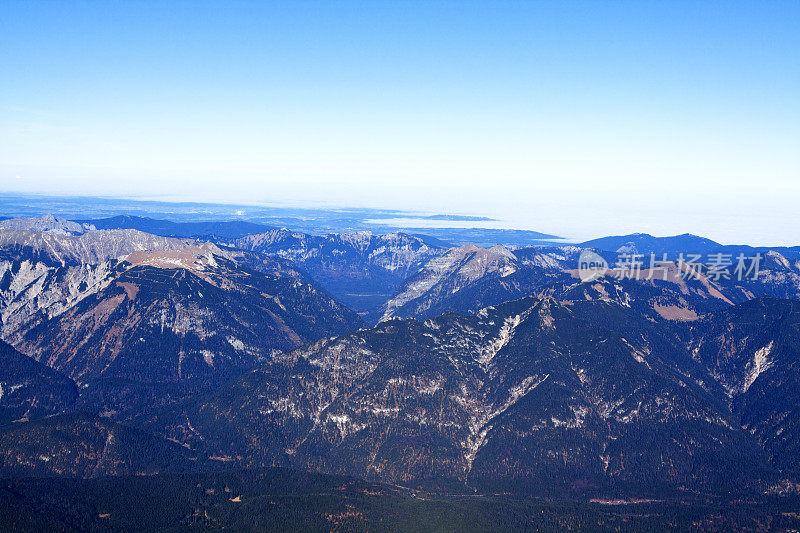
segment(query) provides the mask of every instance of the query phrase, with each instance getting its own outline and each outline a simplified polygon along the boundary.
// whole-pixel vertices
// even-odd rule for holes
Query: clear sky
[[[2,0],[0,4],[0,191],[137,196],[215,201],[384,207],[498,216],[515,225],[575,237],[642,230],[659,234],[691,232],[730,242],[800,245],[800,1],[692,2],[466,2],[41,2]]]

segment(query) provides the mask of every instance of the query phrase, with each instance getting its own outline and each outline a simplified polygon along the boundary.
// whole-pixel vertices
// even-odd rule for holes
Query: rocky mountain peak
[[[41,231],[49,232],[66,235],[80,235],[89,231],[95,231],[94,226],[87,224],[79,224],[51,214],[47,214],[40,217],[30,217],[16,218],[0,221],[0,230],[18,230]]]

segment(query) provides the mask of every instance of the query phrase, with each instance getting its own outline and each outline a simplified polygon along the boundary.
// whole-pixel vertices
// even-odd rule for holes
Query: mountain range
[[[745,245],[723,245],[710,239],[689,234],[665,237],[657,237],[644,233],[637,233],[628,235],[604,237],[583,242],[580,247],[631,254],[636,253],[648,257],[653,253],[660,259],[665,253],[670,259],[675,259],[681,254],[700,254],[704,256],[713,253],[727,253],[735,256],[741,253],[749,256],[759,252],[775,251],[793,260],[800,259],[800,246],[788,247],[756,247]]]
[[[800,259],[795,248],[735,248],[763,254],[758,277],[743,280],[690,270],[675,257],[637,279],[614,274],[582,282],[577,263],[586,249],[613,263],[618,253],[731,253],[732,248],[689,235],[660,239],[645,235],[606,238],[578,245],[504,246],[450,246],[437,239],[403,233],[375,234],[363,232],[316,235],[254,224],[167,223],[131,217],[74,221],[51,217],[0,220],[0,476],[18,485],[25,478],[135,479],[139,476],[222,476],[221,471],[262,472],[281,467],[325,479],[361,479],[377,492],[399,490],[438,495],[497,494],[576,501],[634,501],[703,499],[794,498],[800,491]]]

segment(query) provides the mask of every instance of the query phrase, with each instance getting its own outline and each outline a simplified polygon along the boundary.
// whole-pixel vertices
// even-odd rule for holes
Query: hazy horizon
[[[76,196],[59,196],[0,191],[0,199],[19,198],[32,200],[34,205],[27,204],[33,213],[86,218],[92,217],[76,217],[75,209],[51,209],[36,203],[45,200],[66,200],[71,203],[81,199],[92,200],[118,200],[131,202],[128,208],[105,208],[107,215],[127,214],[130,209],[142,209],[137,215],[174,220],[184,220],[188,214],[179,210],[172,212],[174,216],[154,208],[152,212],[137,203],[167,204],[178,207],[188,205],[227,206],[231,208],[226,215],[201,213],[193,218],[197,220],[246,220],[263,218],[263,214],[246,208],[262,208],[280,210],[298,210],[344,212],[373,210],[381,215],[363,220],[374,233],[384,233],[398,227],[423,233],[424,228],[472,228],[528,230],[553,235],[566,242],[580,242],[602,237],[624,235],[635,233],[647,233],[657,237],[675,236],[687,233],[711,239],[726,245],[740,244],[756,246],[798,246],[798,240],[780,240],[771,235],[770,230],[754,211],[743,216],[735,212],[729,213],[725,219],[730,225],[729,232],[715,234],[680,229],[684,227],[703,227],[703,222],[712,219],[719,222],[719,215],[710,215],[699,212],[693,219],[685,218],[681,224],[657,225],[643,219],[645,213],[639,213],[632,222],[629,216],[606,216],[601,225],[593,218],[605,210],[600,206],[585,204],[585,209],[566,216],[560,204],[551,206],[551,221],[545,221],[542,212],[538,212],[540,226],[532,225],[509,218],[487,216],[487,213],[459,211],[399,209],[352,205],[335,205],[327,203],[294,204],[275,202],[207,202],[191,198],[160,197]],[[425,220],[426,215],[449,215],[490,218],[484,221],[457,221]],[[763,228],[762,238],[743,238],[737,229],[749,224],[749,234],[755,234],[752,228]],[[20,211],[0,214],[8,216],[28,216]],[[561,228],[562,231],[548,231],[548,228]],[[390,212],[396,212],[400,218],[390,216]],[[660,231],[665,228],[677,228],[672,231]],[[786,223],[788,227],[795,218],[790,218]]]

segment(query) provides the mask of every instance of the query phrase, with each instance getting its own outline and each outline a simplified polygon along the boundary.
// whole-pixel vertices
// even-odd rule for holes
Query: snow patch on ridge
[[[514,316],[505,318],[504,322],[496,338],[491,341],[488,345],[481,348],[476,360],[480,364],[484,367],[488,365],[499,351],[508,344],[512,337],[515,329],[522,322],[522,315],[516,315]]]
[[[770,343],[755,352],[753,358],[747,365],[747,372],[742,392],[746,392],[752,385],[759,376],[773,366],[774,361],[769,358],[775,341],[770,341]]]

